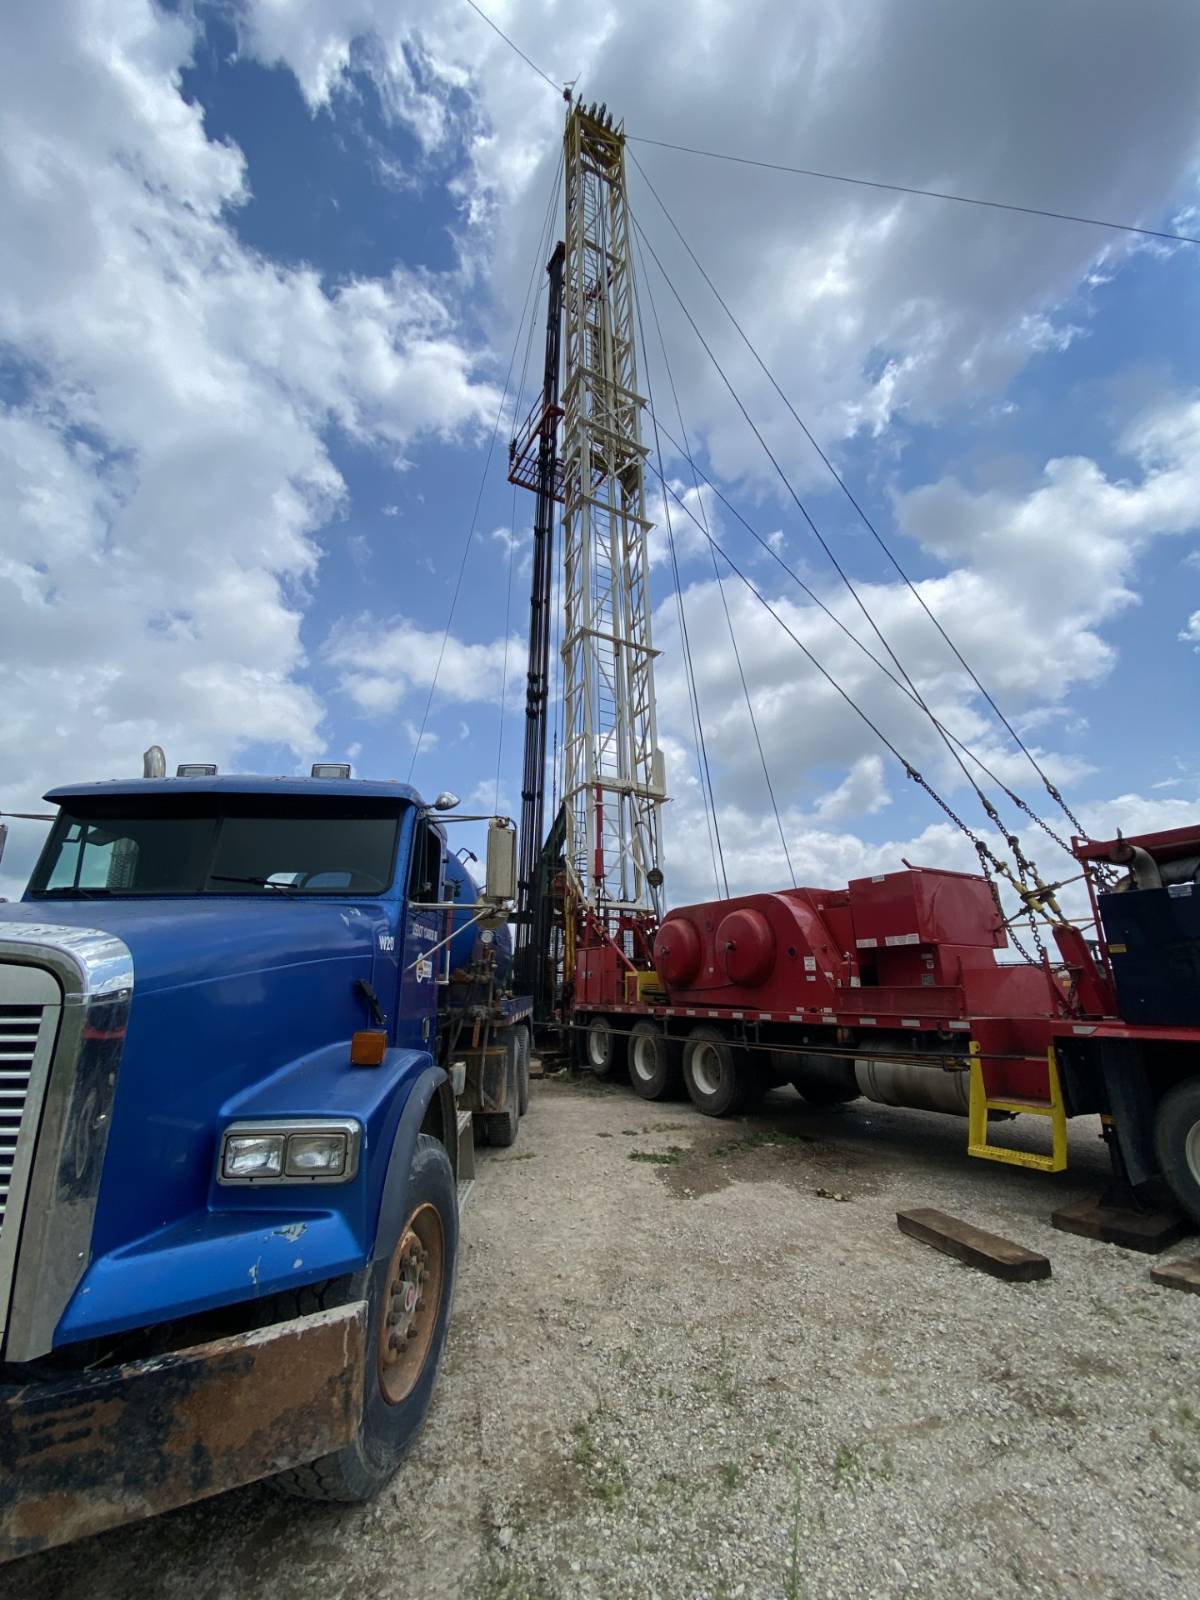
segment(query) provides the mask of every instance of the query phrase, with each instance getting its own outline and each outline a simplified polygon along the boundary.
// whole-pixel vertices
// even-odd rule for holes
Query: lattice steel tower
[[[623,131],[602,108],[576,106],[569,112],[565,134],[566,244],[564,299],[566,374],[563,396],[564,702],[563,790],[566,824],[565,859],[571,889],[612,928],[631,914],[657,914],[660,876],[660,806],[665,797],[663,763],[657,743],[648,575],[646,507],[635,345],[635,319]]]

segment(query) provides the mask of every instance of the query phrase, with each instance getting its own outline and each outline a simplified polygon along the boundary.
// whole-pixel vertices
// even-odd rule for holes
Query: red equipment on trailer
[[[844,890],[795,889],[673,908],[657,929],[652,971],[640,970],[616,945],[582,950],[571,1018],[591,1070],[606,1076],[627,1059],[632,1087],[646,1098],[661,1098],[683,1085],[700,1110],[719,1116],[747,1109],[771,1086],[788,1081],[818,1105],[856,1098],[967,1115],[970,1154],[1048,1171],[1066,1167],[1066,1119],[1079,1114],[1102,1115],[1124,1201],[1154,1197],[1163,1180],[1181,1207],[1200,1223],[1200,824],[1193,828],[1104,842],[1074,841],[1080,863],[1125,864],[1132,870],[1113,890],[1093,895],[1100,937],[1094,950],[1075,927],[1056,924],[1062,962],[1058,969],[996,961],[1008,938],[991,886],[981,877],[920,867],[853,881]],[[1050,1149],[1043,1155],[1005,1148],[987,1136],[998,1115],[1043,1115],[1050,1124]]]

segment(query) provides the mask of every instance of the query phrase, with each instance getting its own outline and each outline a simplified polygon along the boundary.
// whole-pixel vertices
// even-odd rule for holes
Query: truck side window
[[[418,825],[414,848],[412,870],[410,876],[410,899],[415,903],[435,903],[442,901],[442,842],[436,831],[422,820]]]

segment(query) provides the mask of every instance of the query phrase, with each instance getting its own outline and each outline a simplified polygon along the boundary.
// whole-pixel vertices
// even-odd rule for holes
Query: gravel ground
[[[5,1569],[0,1591],[29,1600],[379,1596],[514,1600],[657,1597],[661,1600],[841,1600],[845,1597],[1180,1597],[1200,1594],[1200,1395],[1197,1377],[1199,1299],[1152,1285],[1148,1258],[1052,1231],[1050,1209],[1103,1183],[1107,1161],[1092,1123],[1073,1128],[1071,1172],[1055,1178],[968,1160],[961,1121],[867,1105],[816,1113],[782,1090],[749,1122],[713,1123],[682,1104],[649,1106],[624,1089],[541,1082],[513,1151],[480,1151],[480,1175],[466,1215],[455,1316],[444,1373],[425,1434],[391,1489],[365,1510],[291,1503],[258,1486]],[[895,1210],[930,1204],[1049,1254],[1055,1275],[1046,1283],[1005,1286],[899,1234]]]

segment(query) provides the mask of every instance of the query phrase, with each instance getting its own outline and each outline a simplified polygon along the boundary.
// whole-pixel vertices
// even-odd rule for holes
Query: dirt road
[[[713,1123],[684,1105],[647,1106],[624,1089],[539,1083],[515,1150],[480,1153],[480,1175],[465,1219],[456,1311],[445,1370],[426,1433],[394,1486],[369,1509],[311,1507],[256,1487],[3,1570],[0,1592],[27,1600],[256,1600],[388,1597],[538,1600],[657,1596],[661,1600],[841,1600],[845,1597],[1179,1597],[1200,1593],[1200,1300],[1151,1285],[1147,1258],[1052,1231],[1049,1210],[1103,1182],[1106,1160],[1092,1124],[1073,1131],[1071,1172],[1056,1179],[968,1160],[962,1122],[859,1104],[842,1112],[809,1112],[791,1091],[779,1091],[751,1123]],[[894,1211],[909,1204],[937,1206],[1051,1255],[1053,1280],[1021,1287],[1000,1284],[900,1235]]]

